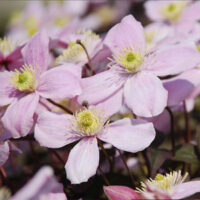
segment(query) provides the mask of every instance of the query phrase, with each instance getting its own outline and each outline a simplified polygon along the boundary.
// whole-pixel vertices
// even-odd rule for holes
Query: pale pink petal
[[[158,76],[164,76],[178,74],[185,71],[193,68],[197,66],[200,62],[200,58],[199,53],[194,43],[192,42],[185,42],[182,44],[166,45],[162,45],[162,47],[152,54],[150,59],[152,59],[152,61],[146,64],[146,68],[144,69],[154,73]]]
[[[79,78],[80,80],[82,76],[82,65],[78,64],[69,63],[65,63],[61,65],[58,67],[63,67],[61,68],[65,69],[70,72],[75,76]]]
[[[196,100],[192,99],[189,98],[185,100],[186,108],[187,112],[191,112],[194,108],[195,102],[195,101]]]
[[[44,29],[43,31],[36,33],[25,46],[22,50],[23,57],[24,59],[26,64],[31,65],[34,67],[38,66],[38,70],[43,72],[47,70],[49,63],[49,38],[47,33]]]
[[[198,86],[200,83],[200,70],[197,68],[190,70],[183,73],[179,75],[174,78],[169,79],[166,81],[164,81],[164,86],[168,91],[168,105],[171,106],[177,105],[181,102],[187,98],[195,98],[195,97],[198,92],[196,93]]]
[[[172,199],[182,199],[190,196],[196,193],[200,192],[200,181],[188,181],[190,182],[186,182],[179,185],[175,188],[175,192],[172,196]]]
[[[161,13],[160,10],[163,6],[167,6],[165,5],[169,3],[168,2],[170,3],[171,1],[146,1],[144,5],[145,7],[146,15],[153,21],[162,21],[164,18]]]
[[[58,114],[47,111],[43,112],[44,113],[39,114],[35,127],[35,136],[36,140],[40,143],[41,146],[45,146],[51,148],[58,148],[62,147],[79,139],[81,139],[80,138],[73,134],[70,130],[70,126],[71,124],[70,119],[72,119],[71,115],[62,114]]]
[[[158,115],[162,112],[167,104],[167,92],[164,88],[162,84],[161,80],[151,73],[149,73],[144,71],[138,73],[128,80],[125,85],[124,90],[125,102],[128,106],[136,115],[144,117],[150,117]]]
[[[124,186],[104,186],[104,188],[103,188],[106,195],[109,199],[110,200],[135,200],[139,199],[139,197],[137,193],[132,189],[128,187]]]
[[[63,187],[62,184],[58,183],[54,177],[52,168],[46,166],[42,168],[41,168],[33,178],[21,189],[12,197],[11,196],[11,200],[40,200],[38,199],[47,200],[67,200],[66,196],[63,191]]]
[[[80,81],[79,80],[76,76],[64,67],[57,67],[47,71],[41,75],[39,85],[37,89],[37,90],[42,97],[49,98],[59,98],[57,99],[66,98],[72,98],[81,93]]]
[[[186,21],[188,20],[194,22],[192,21],[196,21],[200,20],[200,11],[199,13],[200,7],[200,2],[198,1],[191,3],[185,10],[181,18],[182,21]]]
[[[93,104],[96,106],[98,110],[102,110],[105,114],[106,116],[110,116],[118,112],[119,111],[120,111],[122,105],[123,97],[123,89],[119,89],[119,90],[107,99],[104,99],[106,100],[99,102],[101,103]]]
[[[19,94],[15,88],[11,85],[10,80],[10,76],[13,75],[9,72],[5,71],[0,73],[0,106],[4,106],[10,104]]]
[[[104,44],[110,48],[110,50],[114,53],[120,53],[120,50],[124,49],[122,48],[132,47],[137,51],[144,53],[145,49],[145,43],[144,30],[140,22],[136,21],[136,19],[131,15],[127,15],[129,16],[124,17],[121,22],[110,29],[104,41]]]
[[[170,117],[169,112],[165,109],[161,114],[152,118],[145,118],[145,120],[146,120],[153,123],[155,128],[159,131],[163,132],[164,133],[168,133],[170,131],[171,125]]]
[[[78,184],[84,182],[85,182],[92,176],[96,174],[96,171],[99,164],[99,151],[97,143],[97,139],[95,137],[91,137],[89,138],[85,138],[80,141],[71,151],[68,158],[65,168],[67,174],[67,178],[71,181],[72,184]]]
[[[186,80],[180,79],[177,77],[175,78],[167,81],[163,84],[165,88],[168,92],[168,106],[174,106],[178,105],[187,98],[194,88],[194,85],[190,83],[190,82]]]
[[[10,152],[10,150],[8,142],[2,142],[4,143],[0,143],[0,166],[2,166],[7,160],[9,156]]]
[[[24,136],[26,136],[31,130],[33,126],[34,121],[33,118],[34,113],[38,104],[39,99],[39,95],[35,93],[32,93],[28,95],[15,102],[8,107],[2,119],[3,124],[5,129],[7,129],[14,138],[18,138]]]
[[[90,2],[88,1],[77,0],[75,1],[68,1],[64,2],[64,5],[63,5],[65,9],[67,14],[70,16],[81,16],[86,13],[87,10]]]
[[[99,139],[103,140],[105,142],[109,143],[118,148],[122,150],[134,153],[143,150],[149,146],[155,137],[155,131],[152,123],[144,121],[145,120],[139,120],[124,118],[126,119],[119,120],[113,123],[104,131],[104,133],[98,135]]]
[[[79,103],[82,104],[83,101],[87,101],[90,104],[97,104],[111,96],[121,88],[125,81],[126,81],[127,77],[126,75],[120,74],[116,71],[113,69],[111,69],[100,73],[96,75],[82,80],[83,91],[81,95],[78,98]]]

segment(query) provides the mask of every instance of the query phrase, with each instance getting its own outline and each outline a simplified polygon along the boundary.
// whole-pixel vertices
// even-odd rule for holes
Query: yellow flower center
[[[27,92],[31,92],[35,90],[37,84],[35,72],[32,66],[30,65],[24,65],[24,66],[19,69],[20,70],[15,70],[12,74],[10,83],[17,89],[21,91]]]
[[[87,56],[82,46],[75,41],[71,41],[68,46],[63,52],[62,55],[59,56],[56,61],[56,64],[61,64],[66,62],[73,63],[78,63],[87,60]],[[83,35],[83,40],[82,38],[81,42],[85,47],[90,55],[94,50],[95,46],[96,48],[97,43],[99,40],[99,36],[92,32],[93,31],[88,30],[83,33],[79,33]]]
[[[24,24],[26,28],[28,35],[31,36],[38,31],[39,27],[39,23],[37,19],[35,17],[31,16],[27,18],[26,18],[24,22]]]
[[[79,113],[78,113],[77,117],[77,121],[78,125],[80,128],[81,129],[85,132],[89,133],[90,134],[94,133],[98,128],[98,119],[92,112],[88,110],[85,110],[83,111]]]
[[[153,181],[153,179],[149,179],[147,182],[147,184],[155,186],[164,191],[170,194],[171,193],[174,191],[174,187],[177,185],[183,183],[186,178],[188,174],[187,172],[184,176],[181,175],[181,171],[180,170],[178,171],[174,171],[169,173],[165,175],[159,174],[158,173]],[[142,187],[142,189],[139,189],[139,192],[144,192],[146,191],[146,187],[145,183],[141,183]]]
[[[101,131],[104,127],[105,120],[104,113],[100,112],[99,112],[93,107],[92,107],[88,109],[85,109],[75,114],[73,120],[71,121],[72,125],[73,126],[69,127],[77,133],[77,135],[86,136],[91,136],[95,135]]]
[[[162,12],[163,17],[171,22],[175,22],[178,21],[187,3],[185,2],[181,2],[181,1],[179,2],[175,2],[171,3],[166,6],[164,6],[161,10],[161,14]]]
[[[7,55],[12,52],[15,48],[16,47],[16,43],[14,43],[11,39],[7,38],[3,38],[5,39],[0,39],[0,51],[6,55]]]
[[[127,72],[132,72],[130,73],[137,72],[139,71],[144,60],[143,56],[138,52],[134,52],[132,48],[131,47],[129,48],[122,49],[121,54],[115,55],[113,55],[114,58],[116,62],[122,66],[123,67],[124,67]]]

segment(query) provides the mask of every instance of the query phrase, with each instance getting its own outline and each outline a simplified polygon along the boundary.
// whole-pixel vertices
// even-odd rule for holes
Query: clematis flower
[[[71,63],[78,64],[82,67],[83,66],[88,62],[88,58],[86,53],[83,47],[79,44],[77,43],[78,39],[84,46],[85,47],[90,58],[91,59],[94,57],[101,48],[102,46],[102,41],[100,37],[96,34],[90,30],[86,30],[88,31],[80,31],[79,33],[73,34],[70,35],[68,41],[68,46],[57,59],[56,62],[58,64]]]
[[[186,23],[196,21],[200,19],[199,9],[200,7],[200,3],[198,2],[194,2],[190,0],[186,1],[171,0],[167,1],[162,0],[160,1],[149,1],[145,3],[145,7],[147,15],[151,20],[155,21],[159,21],[166,22],[170,24],[175,25],[182,23]]]
[[[57,114],[47,111],[39,114],[35,128],[35,138],[40,144],[40,145],[52,148],[59,148],[75,141],[80,140],[73,148],[70,153],[65,168],[67,177],[71,182],[73,184],[78,184],[82,182],[86,182],[91,176],[95,175],[99,162],[99,151],[97,143],[97,138],[112,145],[122,150],[135,153],[142,150],[149,146],[155,137],[155,132],[152,124],[142,120],[128,119],[124,119],[108,124],[108,118],[97,108],[92,106],[88,109],[84,109],[73,116],[64,114]]]
[[[12,195],[11,200],[40,200],[38,199],[47,200],[67,200],[67,198],[63,191],[63,187],[62,184],[58,183],[55,178],[53,172],[52,168],[46,166],[42,168],[41,168],[33,178],[21,189],[13,196]]]
[[[26,6],[24,10],[21,12],[14,12],[12,16],[10,21],[9,28],[8,36],[16,40],[16,41],[25,42],[29,39],[38,31],[44,26],[45,18],[46,15],[45,8],[42,2],[37,1],[33,2],[34,1],[29,1]]]
[[[166,175],[158,174],[157,175],[154,180],[150,179],[145,183],[142,183],[142,189],[138,191],[142,196],[143,197],[150,198],[155,197],[156,193],[159,193],[167,195],[172,199],[182,199],[192,195],[198,192],[200,192],[200,181],[194,181],[184,182],[187,177],[188,174],[186,173],[183,177],[180,170],[178,171],[174,171],[167,174]],[[154,196],[152,196],[151,192],[147,190],[147,188],[151,188],[151,190],[154,190]]]
[[[144,184],[142,181],[141,189],[137,188],[138,189],[134,191],[133,189],[123,186],[108,186],[104,187],[104,191],[110,200],[128,200],[149,199],[182,199],[190,196],[198,192],[200,192],[200,181],[194,181],[184,182],[187,176],[187,172],[184,176],[181,175],[181,171],[174,171],[165,175],[159,174],[154,178],[156,179],[151,179],[147,180]]]
[[[108,33],[105,39],[104,44],[112,51],[113,55],[110,65],[110,69],[104,72],[98,74],[92,77],[86,78],[82,80],[83,90],[82,94],[80,95],[78,99],[80,103],[86,101],[90,104],[95,105],[107,104],[108,111],[112,114],[120,110],[121,106],[125,103],[137,116],[150,117],[159,115],[163,110],[167,104],[167,92],[164,88],[161,81],[157,76],[161,76],[174,75],[191,68],[195,67],[200,61],[199,54],[193,42],[177,44],[163,45],[159,48],[148,51],[145,46],[146,46],[143,27],[130,15],[123,18],[121,22],[113,27]]]
[[[49,42],[48,36],[46,31],[42,31],[34,35],[33,37],[26,45],[22,50],[25,64],[18,70],[10,72],[5,71],[0,74],[0,93],[1,97],[0,102],[0,106],[11,104],[7,109],[2,119],[3,124],[5,128],[12,134],[12,137],[16,138],[27,135],[31,130],[33,126],[34,122],[33,117],[40,99],[40,97],[47,98],[53,98],[57,99],[66,98],[71,98],[77,95],[81,92],[79,81],[75,74],[70,71],[65,67],[58,67],[47,71],[48,66],[49,50],[48,46]]]

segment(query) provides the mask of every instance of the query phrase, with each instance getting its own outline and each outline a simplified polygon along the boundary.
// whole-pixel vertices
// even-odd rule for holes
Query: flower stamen
[[[35,71],[31,65],[27,66],[26,64],[18,70],[17,69],[13,72],[12,73],[11,79],[10,83],[17,89],[21,91],[27,92],[31,92],[35,90],[37,85],[36,76]]]
[[[130,47],[122,49],[120,53],[118,54],[114,54],[113,56],[115,60],[120,66],[124,67],[127,72],[134,72],[134,73],[139,71],[144,60],[144,59],[141,53],[139,52],[134,52],[132,47]]]
[[[180,170],[178,171],[174,171],[169,173],[165,175],[159,174],[157,174],[154,180],[152,179],[147,180],[147,182],[145,183],[141,182],[142,189],[138,189],[138,192],[146,192],[146,184],[154,186],[162,190],[163,191],[167,192],[169,194],[173,193],[175,186],[181,184],[183,182],[184,182],[188,175],[188,173],[186,173],[183,177]]]
[[[182,12],[186,5],[186,2],[174,2],[172,3],[171,3],[166,6],[165,6],[161,9],[161,13],[165,19],[170,20],[168,21],[174,22],[178,21],[180,17]]]
[[[104,116],[104,112],[100,112],[95,109],[95,107],[90,107],[89,109],[85,108],[81,111],[74,114],[72,121],[71,119],[71,124],[70,128],[80,136],[93,136],[100,132],[101,132],[105,125],[105,121],[107,125],[106,119]]]

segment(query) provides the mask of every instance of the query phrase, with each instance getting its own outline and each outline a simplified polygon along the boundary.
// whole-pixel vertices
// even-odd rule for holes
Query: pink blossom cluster
[[[100,161],[101,156],[100,152],[103,152],[110,162],[111,157],[107,155],[106,150],[115,149],[123,156],[128,152],[132,154],[138,154],[145,151],[159,135],[158,131],[168,133],[172,130],[172,113],[180,111],[191,112],[194,107],[194,102],[200,91],[200,1],[177,1],[148,1],[144,4],[146,13],[152,22],[145,27],[131,14],[124,16],[131,5],[130,1],[117,1],[108,6],[106,1],[65,1],[61,4],[53,1],[46,6],[40,1],[31,1],[20,15],[14,16],[9,26],[8,33],[0,41],[0,163],[1,169],[14,151],[23,154],[27,149],[18,145],[17,141],[28,139],[35,141],[42,147],[49,149],[71,149],[64,157],[67,161],[63,167],[67,179],[73,184],[80,184],[86,182],[97,173],[98,167],[104,165]],[[146,179],[140,189],[132,189],[125,186],[104,186],[105,193],[110,200],[151,199],[180,199],[200,192],[200,180],[184,182],[180,170],[164,176],[160,174],[154,179]],[[25,186],[12,196],[10,200],[24,200],[43,199],[62,200],[67,199],[63,189],[63,185],[57,181],[51,168],[46,166],[41,169]],[[115,24],[106,33],[98,34],[94,32],[109,24]],[[108,7],[110,14],[105,17]],[[91,6],[94,11],[89,13]],[[126,167],[134,167],[130,165]]]

